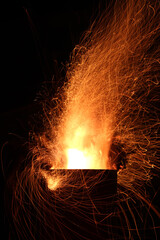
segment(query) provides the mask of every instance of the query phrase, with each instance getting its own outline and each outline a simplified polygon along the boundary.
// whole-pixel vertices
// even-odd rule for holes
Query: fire
[[[95,128],[94,131],[86,127],[78,127],[74,132],[74,133],[69,134],[69,135],[66,140],[67,144],[68,148],[67,146],[65,153],[66,153],[67,164],[66,168],[69,169],[104,169],[109,168],[109,163],[107,166],[108,158],[107,154],[105,151],[101,152],[103,147],[101,143],[100,138],[102,139],[102,135],[100,136],[95,136]],[[109,140],[107,144],[106,142],[106,148],[110,143]]]
[[[67,169],[102,169],[101,165],[96,161],[94,153],[94,151],[90,151],[84,150],[86,151],[81,151],[77,149],[68,149],[67,152],[68,162]]]
[[[105,11],[99,19],[95,21],[80,43],[73,51],[71,62],[67,65],[66,82],[55,98],[56,106],[49,101],[44,103],[45,128],[44,132],[33,136],[36,142],[32,147],[33,159],[20,176],[17,175],[18,182],[15,192],[17,207],[13,211],[15,220],[17,220],[17,209],[21,212],[22,204],[27,201],[25,212],[28,207],[28,200],[34,205],[40,223],[46,222],[50,232],[53,228],[53,236],[55,231],[54,226],[56,215],[61,228],[61,219],[57,210],[50,204],[46,204],[46,217],[44,213],[43,203],[49,199],[53,191],[54,201],[62,199],[66,209],[66,202],[62,198],[67,199],[72,196],[72,192],[68,191],[68,186],[76,187],[76,179],[72,176],[73,172],[65,169],[123,169],[117,175],[119,198],[117,216],[122,215],[121,222],[124,235],[123,239],[145,239],[140,236],[138,230],[146,227],[146,221],[142,221],[145,217],[145,211],[147,217],[151,217],[148,221],[153,223],[153,230],[160,227],[153,221],[150,208],[159,216],[148,197],[148,193],[145,189],[145,184],[151,181],[152,176],[159,167],[158,151],[160,143],[158,135],[160,125],[158,108],[159,90],[158,81],[160,77],[160,49],[159,45],[160,23],[160,5],[157,1],[129,0],[127,1],[115,1],[113,14]],[[41,178],[44,178],[47,186],[51,190],[48,196],[41,185]],[[138,210],[134,196],[142,202],[146,209]],[[30,227],[30,214],[26,222],[27,228]],[[48,212],[52,214],[48,222],[46,221]],[[64,174],[59,174],[58,169],[65,170]],[[128,214],[123,208],[125,200]],[[24,184],[29,191],[25,191]],[[114,233],[114,229],[107,231]],[[134,228],[138,232],[135,236]],[[60,101],[56,100],[60,95]],[[124,231],[128,228],[128,234]],[[139,220],[136,222],[137,215]]]
[[[70,142],[71,147],[66,150],[67,160],[67,169],[90,169],[95,168],[96,164],[95,162],[94,149],[93,144],[89,142],[90,140],[88,139],[88,142],[85,143],[86,134],[86,130],[87,129],[80,127],[75,131],[75,133],[72,140]]]
[[[67,169],[87,169],[92,167],[92,163],[91,165],[89,158],[88,160],[86,155],[85,157],[85,154],[81,151],[77,149],[68,149],[67,154],[68,158],[68,162]]]

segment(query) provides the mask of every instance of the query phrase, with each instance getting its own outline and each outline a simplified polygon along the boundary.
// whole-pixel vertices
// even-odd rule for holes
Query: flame
[[[83,152],[77,149],[68,149],[67,153],[68,159],[68,164],[67,169],[85,169],[89,168],[90,164],[92,167],[92,164],[90,163],[90,159],[87,159],[87,155],[86,157]]]
[[[154,176],[159,167],[158,151],[160,144],[158,133],[160,125],[158,105],[159,97],[160,57],[159,37],[160,33],[160,1],[132,0],[115,1],[113,13],[107,10],[91,26],[82,39],[79,45],[75,47],[71,56],[71,61],[67,65],[66,80],[63,87],[58,92],[54,99],[49,97],[48,101],[44,101],[44,133],[32,134],[31,143],[35,138],[36,144],[31,145],[33,155],[32,164],[28,163],[24,170],[24,164],[28,161],[22,161],[20,170],[16,171],[17,181],[14,197],[15,206],[11,207],[18,233],[22,232],[22,224],[24,224],[24,233],[28,230],[30,235],[26,235],[26,239],[32,239],[36,231],[29,222],[36,220],[36,226],[47,226],[49,230],[49,236],[55,235],[57,225],[58,230],[62,235],[61,239],[67,238],[63,231],[64,224],[62,215],[55,203],[57,201],[64,203],[64,209],[72,206],[74,210],[79,204],[76,199],[79,199],[79,194],[74,198],[70,189],[76,187],[77,179],[71,174],[76,171],[59,171],[55,169],[117,169],[125,159],[126,168],[118,173],[118,196],[113,214],[115,220],[121,224],[118,233],[114,230],[119,228],[110,224],[105,227],[114,226],[107,231],[115,234],[111,239],[120,237],[124,239],[144,239],[142,228],[146,231],[146,221],[141,221],[144,217],[144,209],[149,217],[147,223],[153,223],[149,230],[154,230],[156,240],[159,226],[156,224],[155,215],[160,216],[158,212],[153,206],[148,197],[149,189],[145,189],[145,183],[151,183],[152,172]],[[43,176],[49,189],[53,191],[53,195],[45,191],[40,183]],[[95,217],[95,227],[102,223]],[[143,210],[138,212],[136,199],[141,200],[138,209]],[[73,198],[73,204],[67,205],[69,198]],[[93,215],[97,217],[95,206],[93,206]],[[34,212],[30,211],[30,205],[33,206]],[[151,208],[154,212],[153,218],[150,212]],[[36,218],[33,218],[33,212],[37,214]],[[19,239],[24,239],[24,235],[22,234]],[[86,202],[86,211],[88,206]],[[108,221],[112,223],[112,219]]]
[[[102,147],[100,144],[99,137],[96,137],[93,133],[93,131],[91,135],[91,129],[83,127],[78,127],[72,135],[72,136],[73,137],[69,136],[68,141],[69,142],[68,147],[66,150],[67,165],[66,169],[105,169],[110,166],[107,166],[107,161],[108,157],[106,153],[106,157],[104,150],[102,153]],[[107,148],[107,142],[106,144],[106,150]],[[108,144],[109,146],[109,142],[108,140]]]
[[[101,167],[99,163],[97,163],[95,157],[92,152],[82,151],[81,151],[77,149],[69,149],[67,150],[68,164],[67,169],[101,169]]]

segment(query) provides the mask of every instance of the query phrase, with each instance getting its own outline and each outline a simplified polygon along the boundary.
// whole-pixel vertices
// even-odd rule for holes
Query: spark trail
[[[19,178],[22,183],[17,185],[15,195],[19,200],[23,199],[24,191],[26,185],[28,190],[27,195],[39,213],[39,217],[42,217],[39,208],[43,202],[47,202],[47,195],[40,184],[41,178],[45,181],[57,200],[61,200],[60,191],[65,192],[65,187],[71,182],[72,174],[60,175],[56,169],[112,169],[118,171],[119,200],[120,210],[122,207],[121,202],[125,201],[134,222],[135,231],[140,239],[140,233],[132,210],[128,203],[129,199],[139,199],[144,207],[151,204],[149,200],[145,200],[145,184],[151,180],[153,172],[158,170],[159,166],[158,157],[159,140],[158,136],[159,124],[159,113],[157,108],[159,85],[160,61],[160,48],[159,44],[160,26],[159,22],[160,14],[158,1],[134,1],[130,0],[125,2],[117,1],[114,6],[114,12],[108,12],[108,9],[96,20],[85,34],[80,44],[74,49],[67,67],[66,81],[59,94],[60,98],[55,109],[44,110],[46,119],[45,130],[43,134],[34,136],[36,143],[32,149],[33,158],[31,164],[24,169]],[[130,224],[125,212],[121,210],[125,217],[128,228],[129,236],[131,236]],[[46,212],[53,211],[51,204]],[[160,216],[157,210],[152,207],[155,213]]]

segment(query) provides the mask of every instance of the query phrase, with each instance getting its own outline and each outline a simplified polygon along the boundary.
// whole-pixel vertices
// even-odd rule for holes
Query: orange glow
[[[48,188],[51,190],[56,190],[57,189],[59,185],[60,179],[56,178],[58,179],[53,179],[52,177],[48,177],[47,180]]]
[[[109,239],[143,239],[148,231],[147,227],[152,223],[150,230],[155,234],[152,239],[158,239],[156,232],[159,228],[154,216],[160,217],[160,213],[153,207],[154,199],[157,195],[156,190],[152,190],[153,196],[149,196],[149,185],[153,184],[151,180],[153,176],[158,176],[160,167],[159,154],[160,140],[159,136],[160,120],[158,105],[159,101],[160,57],[160,20],[160,1],[132,0],[125,1],[115,1],[113,12],[106,9],[104,13],[95,20],[80,42],[75,48],[67,65],[65,80],[62,89],[58,88],[57,95],[53,96],[51,89],[47,92],[43,107],[44,113],[44,119],[37,124],[42,127],[40,133],[31,133],[31,149],[33,157],[24,170],[24,165],[27,161],[22,161],[22,167],[16,172],[17,186],[15,190],[15,207],[11,208],[18,231],[22,231],[21,222],[25,222],[25,232],[30,229],[30,222],[33,218],[33,213],[37,213],[36,226],[46,225],[49,229],[49,237],[44,236],[45,240],[55,236],[56,226],[62,235],[61,239],[72,239],[69,235],[65,235],[63,231],[64,223],[60,221],[69,215],[62,216],[57,201],[65,209],[69,208],[74,213],[79,214],[79,208],[81,200],[84,196],[81,190],[81,185],[94,187],[99,178],[98,173],[93,176],[91,185],[89,178],[85,183],[83,177],[78,180],[79,176],[73,172],[86,172],[66,169],[99,169],[118,170],[117,183],[118,194],[115,200],[115,206],[108,225],[104,225],[104,221],[98,221],[96,205],[92,209],[96,228],[101,224],[106,227],[106,231],[113,234]],[[32,227],[34,236],[29,236],[25,239],[35,239],[36,230]],[[45,191],[41,177],[43,179],[50,192]],[[117,226],[112,226],[112,217],[116,220]],[[79,239],[90,239],[79,234]],[[33,205],[34,212],[30,212],[30,205]],[[140,235],[143,230],[147,230],[144,236]],[[95,199],[90,194],[93,205]],[[88,212],[88,205],[86,201],[86,212]],[[24,239],[23,233],[19,239]],[[153,218],[150,210],[154,211]],[[85,211],[83,217],[85,221]],[[105,220],[107,216],[103,215]],[[146,217],[146,221],[142,221]]]
[[[47,173],[43,172],[43,176],[46,180],[48,188],[53,191],[57,189],[61,184],[61,178],[58,176],[53,176],[55,177],[45,174]]]
[[[106,152],[104,151],[102,152],[103,147],[101,143],[100,138],[102,139],[102,136],[100,137],[93,134],[93,130],[92,132],[91,129],[83,127],[78,127],[74,132],[74,134],[69,135],[66,141],[67,141],[68,145],[67,143],[68,148],[66,149],[67,165],[66,169],[104,169],[109,168],[109,164],[107,164],[108,157]],[[107,150],[107,145],[109,146],[110,142],[108,140],[108,144],[106,141],[106,145],[105,147]]]
[[[96,160],[94,155],[93,154],[92,152],[90,155],[90,152],[84,151],[84,152],[77,149],[68,149],[67,154],[68,160],[68,164],[67,168],[70,169],[102,169],[101,165]]]
[[[82,151],[75,149],[69,149],[67,150],[68,164],[67,169],[88,169],[90,165],[90,161],[88,161],[87,157],[84,155]]]

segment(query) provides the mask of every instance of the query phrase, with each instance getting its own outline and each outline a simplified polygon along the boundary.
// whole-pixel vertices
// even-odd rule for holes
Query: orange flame
[[[103,134],[96,135],[96,128],[92,128],[92,129],[86,126],[80,126],[75,129],[68,128],[71,129],[65,132],[69,132],[68,133],[65,140],[65,145],[67,146],[65,152],[67,159],[67,169],[103,169],[110,168],[108,158],[108,153],[110,145],[110,139],[108,136],[108,140],[104,142],[104,138],[106,138],[106,136],[101,135]],[[103,146],[104,144],[105,142],[105,147]]]
[[[62,188],[67,197],[71,195],[71,192],[65,192],[65,186],[69,185],[72,178],[72,171],[66,171],[62,177],[55,173],[57,168],[66,169],[116,169],[117,166],[115,162],[117,151],[113,152],[120,140],[120,153],[125,152],[126,160],[126,168],[122,171],[118,172],[118,186],[123,186],[122,191],[120,187],[119,190],[121,195],[118,214],[122,213],[128,227],[128,233],[123,239],[136,238],[132,230],[136,227],[138,238],[140,239],[135,217],[129,205],[129,197],[132,201],[134,195],[146,205],[149,214],[152,207],[152,203],[145,199],[147,192],[144,187],[144,183],[150,181],[152,174],[152,168],[159,169],[159,163],[157,151],[160,144],[158,135],[160,123],[156,103],[160,97],[157,94],[159,81],[160,65],[160,48],[157,43],[160,32],[160,5],[158,1],[135,0],[115,1],[114,9],[114,13],[108,14],[108,9],[99,19],[97,23],[92,25],[90,29],[84,37],[81,44],[74,49],[67,73],[67,83],[63,87],[63,94],[59,93],[61,99],[60,104],[53,109],[48,109],[44,106],[47,127],[44,134],[36,137],[36,146],[33,147],[33,159],[31,167],[27,165],[27,171],[22,172],[21,181],[32,191],[28,195],[34,194],[38,201],[32,202],[32,197],[29,198],[37,211],[42,222],[40,211],[37,210],[37,202],[41,206],[48,197],[44,194],[44,190],[40,186],[38,177],[44,177],[49,189],[53,190],[53,194],[57,193],[58,199],[61,197],[61,186]],[[24,189],[18,181],[16,192],[18,204],[18,208],[26,199]],[[123,211],[121,201],[127,198],[127,207],[130,211],[134,225],[132,229],[125,211]],[[48,213],[53,213],[52,216],[55,217],[55,211],[47,204]],[[143,221],[137,221],[141,230]],[[143,211],[141,211],[140,219],[144,219]],[[17,219],[17,210],[16,208],[14,219]],[[54,231],[53,220],[47,226],[53,226]],[[157,229],[156,228],[153,221],[153,229]],[[136,204],[133,209],[137,210]],[[23,175],[26,182],[22,180]],[[154,210],[158,217],[160,215]]]

